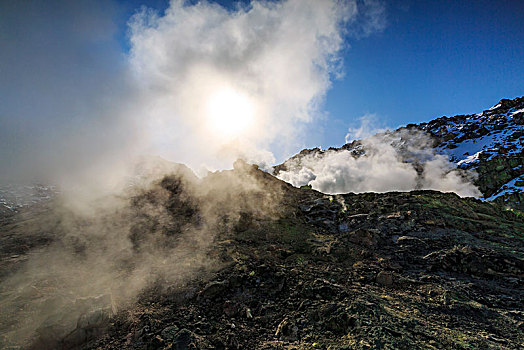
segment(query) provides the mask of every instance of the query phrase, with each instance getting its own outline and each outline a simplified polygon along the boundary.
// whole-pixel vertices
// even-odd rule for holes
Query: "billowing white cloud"
[[[330,86],[331,75],[340,71],[340,51],[344,45],[343,24],[356,13],[357,6],[351,2],[304,0],[288,0],[283,2],[255,1],[247,6],[231,11],[212,3],[200,2],[194,5],[187,5],[182,1],[173,1],[163,16],[145,10],[136,15],[130,23],[132,44],[130,62],[144,102],[143,116],[148,122],[149,137],[154,147],[169,158],[183,156],[182,161],[193,164],[201,162],[216,166],[217,157],[230,164],[239,155],[256,162],[272,162],[273,158],[270,152],[272,144],[291,142],[302,124],[314,119],[322,99]],[[210,121],[209,103],[216,97],[224,94],[235,95],[223,113],[237,114],[238,106],[248,104],[253,111],[249,122],[237,121],[246,128],[230,133]]]
[[[375,113],[368,113],[358,118],[359,123],[360,121],[360,126],[355,128],[350,127],[345,137],[345,142],[349,143],[355,140],[359,140],[370,137],[378,133],[385,132],[388,128],[382,128],[376,127],[381,124],[379,119]]]
[[[481,194],[471,181],[472,174],[467,174],[457,169],[445,156],[436,154],[431,146],[431,138],[424,133],[412,130],[402,129],[398,131],[382,133],[363,139],[359,145],[355,145],[356,155],[350,150],[329,150],[322,153],[312,153],[300,158],[292,159],[285,163],[287,170],[278,173],[279,178],[290,183],[295,186],[311,185],[313,189],[329,194],[353,192],[355,193],[366,192],[407,191],[418,189],[430,189],[445,192],[454,192],[461,196],[468,196],[479,197]]]
[[[0,40],[3,55],[0,59],[0,90],[4,99],[0,105],[0,160],[3,166],[0,180],[10,181],[17,180],[60,183],[79,180],[99,184],[106,182],[117,183],[130,160],[141,154],[155,154],[176,162],[186,163],[198,172],[203,166],[211,170],[228,167],[238,157],[267,166],[295,151],[304,143],[302,131],[322,113],[322,102],[333,80],[343,72],[342,51],[347,45],[346,39],[351,33],[379,31],[382,13],[367,1],[311,0],[255,1],[229,9],[204,1],[193,4],[180,0],[172,1],[163,14],[145,8],[128,21],[129,52],[124,54],[115,18],[121,18],[123,11],[119,2],[51,0],[47,2],[11,2],[0,5]],[[374,30],[362,29],[368,21]]]

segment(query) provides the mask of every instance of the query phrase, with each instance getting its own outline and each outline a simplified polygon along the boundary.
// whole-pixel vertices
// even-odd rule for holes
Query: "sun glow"
[[[230,137],[239,136],[247,130],[253,121],[254,115],[254,107],[248,96],[230,89],[225,89],[217,92],[210,97],[208,104],[208,116],[213,130],[223,136]]]

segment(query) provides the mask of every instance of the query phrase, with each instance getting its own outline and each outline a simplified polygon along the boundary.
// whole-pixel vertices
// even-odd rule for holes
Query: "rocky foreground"
[[[238,162],[234,170],[211,174],[202,180],[174,174],[130,195],[125,208],[118,211],[124,225],[115,219],[101,221],[125,237],[128,244],[118,255],[114,249],[97,249],[115,257],[104,261],[104,269],[112,269],[132,278],[146,256],[161,256],[147,271],[148,278],[134,297],[128,299],[119,289],[89,290],[91,294],[75,295],[65,292],[64,286],[52,280],[14,278],[32,259],[34,253],[57,245],[88,262],[94,238],[70,239],[62,223],[74,221],[74,214],[57,206],[42,208],[34,214],[25,212],[3,218],[0,228],[0,309],[0,348],[64,349],[465,349],[521,349],[524,345],[524,217],[522,213],[470,198],[461,199],[455,194],[426,191],[404,193],[324,195],[307,187],[295,188],[251,166]],[[39,313],[50,310],[52,315],[33,324]]]

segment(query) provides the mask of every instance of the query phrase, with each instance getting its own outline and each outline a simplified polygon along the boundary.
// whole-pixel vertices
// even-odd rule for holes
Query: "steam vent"
[[[523,343],[524,217],[522,213],[522,113],[522,99],[502,100],[496,107],[477,115],[442,118],[392,131],[423,130],[433,135],[435,149],[452,153],[459,170],[477,169],[478,176],[473,180],[481,192],[480,199],[431,190],[414,190],[405,192],[324,194],[308,186],[296,187],[239,159],[232,170],[217,171],[199,179],[188,167],[155,158],[144,160],[137,168],[141,173],[122,195],[100,199],[88,210],[73,210],[61,193],[40,189],[38,201],[1,212],[1,347],[8,349],[400,349],[435,348],[462,349],[519,349]],[[366,156],[365,142],[354,142],[339,149],[306,150],[275,168],[274,173],[279,176],[313,154],[318,160],[332,152],[350,152],[354,158]],[[465,144],[476,144],[477,153],[459,154]],[[483,143],[483,138],[497,141],[491,144]]]

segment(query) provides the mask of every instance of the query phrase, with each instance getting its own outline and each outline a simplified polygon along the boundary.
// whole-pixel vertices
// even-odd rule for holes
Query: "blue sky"
[[[392,127],[408,123],[426,121],[442,115],[449,115],[476,113],[493,105],[501,98],[513,98],[524,94],[524,2],[516,1],[412,1],[400,6],[389,4],[387,8],[388,24],[384,31],[363,39],[351,41],[351,48],[345,53],[346,77],[334,83],[327,97],[326,109],[337,119],[347,120],[366,113],[376,113],[378,118],[386,125]],[[328,135],[336,135],[337,131],[327,126]]]
[[[359,117],[373,113],[377,128],[392,127],[427,121],[439,116],[475,113],[488,108],[502,98],[512,98],[524,95],[524,1],[417,1],[384,1],[386,26],[382,32],[376,32],[366,37],[358,38],[350,35],[346,38],[348,46],[343,52],[345,77],[334,81],[326,97],[324,107],[327,117],[317,123],[308,136],[308,147],[319,145],[326,147],[343,144],[347,129],[359,127]],[[120,18],[119,43],[126,49],[125,20],[143,5],[163,12],[169,2],[161,0],[139,1],[121,1],[125,9]],[[235,2],[219,0],[219,4],[231,8]]]

